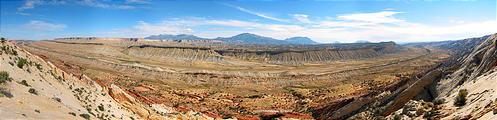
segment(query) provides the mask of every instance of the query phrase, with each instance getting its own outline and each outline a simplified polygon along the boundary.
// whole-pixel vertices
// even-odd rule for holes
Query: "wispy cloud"
[[[107,8],[124,9],[131,9],[135,8],[134,6],[124,5],[109,4],[101,2],[102,1],[94,0],[82,0],[84,1],[77,2],[81,5],[89,6],[92,7]]]
[[[361,21],[375,23],[389,23],[402,22],[405,20],[396,19],[398,18],[393,17],[393,15],[401,13],[403,13],[403,12],[385,11],[381,11],[383,12],[369,13],[365,13],[351,14],[338,16],[338,18],[342,20]]]
[[[55,24],[49,23],[42,21],[32,20],[28,23],[23,25],[24,28],[29,30],[38,31],[54,31],[61,30],[67,27],[65,24]]]
[[[125,3],[130,4],[151,4],[152,2],[145,0],[125,0]]]
[[[53,5],[62,4],[66,4],[66,1],[53,0],[49,1],[39,0],[26,0],[22,6],[17,9],[20,11],[22,11],[28,9],[32,9],[36,7],[34,6],[41,5]]]
[[[132,9],[136,7],[129,5],[123,5],[111,3],[107,3],[106,0],[25,0],[23,5],[22,6],[18,8],[18,10],[17,14],[24,15],[29,15],[29,13],[22,12],[22,11],[30,9],[35,9],[37,5],[38,6],[45,5],[59,5],[72,3],[73,4],[78,4],[84,6],[96,7],[103,8],[123,9]],[[149,3],[148,1],[140,0],[128,0],[124,2],[130,4],[145,4]]]
[[[21,12],[16,12],[16,14],[27,16],[31,15],[32,14]]]
[[[280,19],[275,17],[270,17],[272,16],[265,15],[261,13],[252,11],[241,7],[228,4],[224,4],[224,5],[235,8],[243,12],[244,12],[254,15],[264,18],[277,21],[282,22],[287,22],[287,20]]]
[[[308,19],[308,15],[302,14],[295,14],[292,16],[300,22],[303,23],[314,23]]]

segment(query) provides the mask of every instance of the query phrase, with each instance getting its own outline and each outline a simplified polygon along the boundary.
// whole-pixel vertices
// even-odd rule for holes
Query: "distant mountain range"
[[[229,37],[220,37],[213,39],[203,38],[192,35],[183,34],[177,35],[170,35],[164,34],[158,35],[154,35],[147,37],[144,38],[147,39],[162,39],[181,40],[217,40],[222,41],[227,43],[246,44],[318,44],[318,43],[306,37],[296,37],[288,38],[283,40],[273,39],[275,38],[261,36],[249,33],[244,33]]]

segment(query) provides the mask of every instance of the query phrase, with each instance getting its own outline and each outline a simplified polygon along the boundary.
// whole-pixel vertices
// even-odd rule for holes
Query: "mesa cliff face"
[[[376,46],[372,46],[359,48],[349,49],[330,49],[308,50],[268,50],[264,51],[236,49],[222,50],[217,50],[218,53],[223,56],[229,56],[244,60],[255,61],[263,61],[271,63],[292,63],[315,62],[320,62],[341,60],[354,59],[358,59],[371,58],[394,52],[398,50],[398,46],[394,43],[385,43],[383,44],[379,44]]]
[[[148,58],[165,59],[170,58],[180,60],[197,60],[214,61],[218,61],[223,59],[223,57],[215,52],[214,50],[208,48],[204,48],[182,47],[167,47],[147,46],[132,46],[134,47],[129,47],[125,52],[129,55]]]
[[[447,47],[451,45],[457,55],[453,62],[448,62],[448,65],[443,65],[437,70],[443,73],[430,79],[434,83],[421,87],[411,86],[407,89],[415,89],[422,91],[411,95],[417,95],[413,100],[405,99],[394,99],[394,101],[404,100],[405,105],[389,105],[393,108],[401,108],[396,111],[390,111],[386,110],[387,113],[394,112],[386,118],[390,119],[419,119],[423,118],[434,119],[481,119],[488,120],[497,119],[497,68],[495,67],[497,64],[497,34],[490,35],[479,38],[472,38],[441,45],[441,47]],[[461,50],[466,48],[467,51]]]
[[[163,59],[169,58],[174,59],[195,60],[218,61],[228,59],[234,59],[246,61],[252,61],[274,63],[295,63],[318,62],[324,62],[341,60],[360,59],[372,58],[395,52],[400,48],[394,43],[370,43],[370,45],[351,48],[336,46],[325,47],[328,45],[321,45],[311,49],[263,49],[251,48],[251,46],[242,46],[246,48],[228,48],[216,47],[212,48],[192,47],[178,47],[174,46],[168,47],[154,46],[150,45],[132,46],[128,47],[124,52],[129,55],[141,57]],[[276,48],[280,47],[282,48],[286,46],[275,46]]]
[[[485,39],[481,44],[477,45],[473,51],[460,59],[460,60],[449,69],[446,70],[446,74],[434,84],[431,85],[429,91],[433,96],[433,98],[447,101],[443,104],[444,108],[440,111],[443,116],[450,118],[463,118],[465,117],[473,119],[497,119],[497,89],[497,70],[495,66],[497,65],[497,34],[494,34]],[[468,94],[466,104],[462,106],[454,106],[455,99],[458,95],[460,90],[465,90]]]

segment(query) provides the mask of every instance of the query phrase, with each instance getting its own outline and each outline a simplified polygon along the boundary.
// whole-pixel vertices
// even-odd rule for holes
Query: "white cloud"
[[[24,15],[29,15],[29,13],[20,12],[29,9],[33,9],[37,6],[44,5],[59,5],[63,4],[72,3],[81,5],[86,6],[104,8],[124,9],[131,9],[135,8],[134,6],[126,5],[111,4],[105,3],[105,0],[83,0],[79,1],[67,0],[25,0],[24,4],[20,7],[18,9],[19,13],[18,11],[17,14]],[[128,0],[124,3],[135,4],[145,4],[149,1],[137,0]]]
[[[458,20],[451,19],[450,18],[449,23],[458,24],[462,24],[466,21]]]
[[[152,24],[142,21],[138,21],[137,26],[136,24],[133,28],[123,29],[118,29],[111,32],[110,33],[111,35],[115,35],[116,36],[111,36],[107,35],[105,36],[114,37],[145,37],[150,35],[167,34],[190,34],[194,32],[194,30],[190,28],[183,26],[171,23],[171,22],[166,21],[156,24]]]
[[[81,5],[93,7],[106,8],[125,9],[131,9],[135,8],[134,6],[124,5],[109,4],[101,2],[97,0],[85,0],[77,2]]]
[[[27,16],[31,15],[28,13],[21,12],[16,12],[16,14]]]
[[[303,23],[314,23],[308,19],[308,15],[302,14],[295,14],[292,16],[300,22]]]
[[[385,11],[381,11],[383,12],[371,13],[367,13],[351,14],[338,16],[339,19],[342,20],[361,21],[375,23],[389,23],[404,22],[404,20],[397,19],[393,17],[393,15],[401,13],[403,13],[403,12]]]
[[[29,30],[38,31],[54,31],[61,30],[67,27],[65,24],[55,24],[47,23],[43,21],[42,21],[33,20],[28,23],[23,25],[23,27]]]
[[[18,9],[18,10],[33,9],[35,6],[36,5],[42,4],[42,1],[40,0],[29,0],[25,1],[24,5],[19,8]]]
[[[151,4],[151,2],[146,0],[125,0],[125,3],[130,4]]]
[[[111,6],[107,4],[106,4],[93,0],[85,0],[78,2],[82,5],[90,6],[93,7],[108,8]]]
[[[39,0],[26,0],[23,5],[24,6],[19,7],[18,10],[21,11],[28,9],[32,9],[36,7],[34,6],[41,5],[53,5],[62,4],[66,4],[66,1],[53,0],[49,1]]]
[[[115,6],[119,9],[134,9],[135,7],[134,6],[122,5],[117,5],[119,6]]]
[[[228,5],[230,4],[224,4],[224,5],[235,8],[243,12],[244,12],[254,15],[268,19],[277,21],[282,22],[287,22],[287,20],[285,20],[269,16],[265,15],[264,14],[252,11],[238,6]]]

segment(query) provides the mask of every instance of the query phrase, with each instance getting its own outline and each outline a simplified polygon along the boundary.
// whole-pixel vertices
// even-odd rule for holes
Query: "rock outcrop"
[[[497,68],[495,67],[497,64],[497,34],[493,34],[493,35],[480,38],[467,39],[459,42],[468,42],[477,43],[472,51],[462,56],[455,62],[449,66],[442,68],[444,71],[439,79],[429,86],[425,88],[428,94],[432,97],[431,102],[423,102],[421,99],[421,103],[434,103],[433,109],[424,110],[422,116],[411,116],[409,112],[400,112],[407,109],[416,108],[427,105],[418,104],[403,108],[386,118],[395,119],[399,118],[408,119],[432,118],[443,119],[479,119],[490,120],[497,119],[497,89]],[[484,41],[478,42],[478,40],[484,38],[486,39]],[[466,46],[467,49],[472,47]],[[464,99],[456,99],[462,97]]]
[[[60,69],[45,58],[33,55],[14,44],[10,42],[1,43],[0,60],[0,113],[1,119],[124,119],[128,120],[139,119],[159,120],[184,119],[214,119],[214,118],[195,111],[178,112],[175,108],[169,107],[162,104],[154,104],[148,105],[140,101],[121,88],[113,84],[106,85],[98,81],[94,81],[85,75],[77,75]]]
[[[48,61],[46,61],[39,57],[31,54],[18,47],[10,42],[6,42],[1,44],[4,49],[0,53],[0,67],[1,72],[6,72],[11,81],[1,84],[0,87],[5,97],[0,97],[0,116],[4,119],[94,119],[98,118],[103,119],[107,119],[111,118],[118,119],[136,119],[141,118],[135,114],[114,101],[114,99],[108,96],[106,92],[95,82],[84,77],[77,77],[58,68]]]

